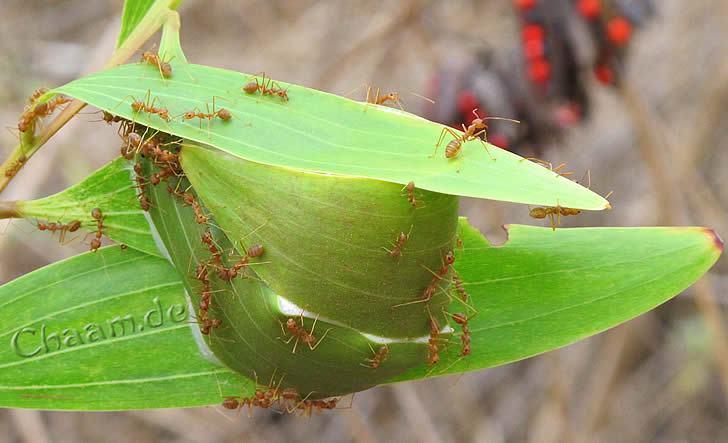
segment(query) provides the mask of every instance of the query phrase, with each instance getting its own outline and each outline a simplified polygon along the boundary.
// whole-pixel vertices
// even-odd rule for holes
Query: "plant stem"
[[[0,219],[16,218],[20,218],[21,216],[18,210],[17,202],[13,201],[0,201]]]

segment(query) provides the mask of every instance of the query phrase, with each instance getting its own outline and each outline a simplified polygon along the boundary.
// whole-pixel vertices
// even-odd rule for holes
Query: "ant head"
[[[193,119],[195,116],[195,112],[191,111],[190,111],[183,113],[183,119],[188,120]]]
[[[143,109],[145,105],[144,102],[140,101],[134,101],[131,105],[131,107],[134,112],[138,112],[142,110]]]
[[[448,265],[452,265],[455,261],[455,257],[453,251],[448,251],[444,257],[445,264]]]

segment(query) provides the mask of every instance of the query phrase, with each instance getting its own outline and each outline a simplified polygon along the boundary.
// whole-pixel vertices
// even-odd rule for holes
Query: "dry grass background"
[[[424,382],[381,387],[357,394],[351,407],[307,419],[257,410],[254,416],[224,414],[219,408],[109,413],[71,413],[10,410],[0,411],[0,442],[34,441],[480,441],[496,442],[619,441],[710,442],[728,438],[728,342],[724,333],[728,287],[728,260],[723,258],[701,282],[665,306],[608,332],[546,355],[498,368]],[[614,189],[612,212],[575,218],[568,223],[600,226],[692,224],[707,225],[728,236],[728,4],[723,0],[659,0],[657,16],[637,35],[628,60],[626,86],[619,91],[591,88],[594,110],[591,118],[555,146],[548,147],[544,158],[556,162],[567,161],[576,172],[591,169],[594,189],[603,194]],[[191,61],[247,72],[265,71],[280,79],[355,97],[363,95],[360,85],[368,82],[386,90],[423,92],[425,80],[442,61],[459,57],[486,45],[501,51],[511,51],[518,40],[517,23],[510,1],[438,1],[186,0],[182,8],[182,42]],[[71,0],[1,0],[0,11],[0,122],[12,128],[28,94],[36,87],[59,85],[100,64],[113,48],[122,2]],[[26,167],[3,194],[2,199],[26,199],[48,195],[75,182],[119,153],[115,133],[102,124],[89,124],[98,117],[86,114],[73,119]],[[62,246],[26,221],[0,225],[0,283],[86,248],[79,244]],[[523,206],[492,202],[464,201],[463,212],[494,241],[503,240],[502,223],[531,223]],[[5,155],[14,144],[13,135],[3,130],[0,141]],[[417,113],[418,100],[407,100],[407,109]]]

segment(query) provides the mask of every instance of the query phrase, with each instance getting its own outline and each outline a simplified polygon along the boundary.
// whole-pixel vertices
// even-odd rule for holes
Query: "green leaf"
[[[180,158],[187,176],[194,188],[231,240],[246,247],[261,243],[265,248],[265,264],[255,267],[256,273],[276,292],[299,306],[362,332],[388,338],[422,336],[429,334],[428,315],[421,304],[408,304],[419,297],[432,279],[431,271],[439,268],[447,251],[453,249],[458,225],[458,197],[419,190],[414,192],[419,206],[413,207],[399,185],[375,180],[314,174],[249,162],[216,150],[188,144],[183,147]],[[393,258],[388,252],[400,235],[408,235],[400,257]],[[439,313],[448,300],[442,295],[434,298],[426,305],[433,312]]]
[[[472,334],[472,354],[464,359],[459,357],[458,334],[455,335],[446,355],[436,369],[429,374],[426,368],[414,369],[392,381],[399,381],[481,369],[515,361],[564,346],[615,326],[652,309],[676,295],[693,283],[715,263],[722,251],[723,244],[713,231],[703,228],[585,228],[555,230],[517,225],[509,226],[509,239],[503,246],[490,246],[482,235],[462,219],[461,224],[464,247],[455,264],[477,313],[469,323]]]
[[[159,130],[213,146],[239,157],[261,163],[310,171],[377,179],[402,184],[414,181],[417,188],[449,194],[533,204],[599,210],[609,206],[606,200],[572,181],[507,151],[488,145],[492,159],[478,140],[466,143],[460,156],[454,159],[444,158],[444,145],[434,157],[433,151],[443,126],[395,109],[350,100],[342,97],[295,85],[280,83],[287,90],[291,101],[284,102],[278,97],[243,93],[241,87],[254,78],[246,74],[197,65],[188,65],[174,59],[172,78],[163,79],[155,67],[140,63],[121,66],[76,80],[55,90],[77,98],[100,108]],[[214,96],[217,108],[224,107],[231,111],[232,119],[226,122],[216,119],[211,121],[183,120],[182,114],[196,109],[205,112],[211,108]],[[167,122],[154,115],[133,112],[130,106],[133,99],[144,100],[148,90],[155,106],[167,108],[173,121]]]
[[[175,9],[182,0],[125,0],[122,16],[121,27],[116,46],[118,48],[122,46],[130,35],[140,24],[144,18],[152,14],[157,14],[167,9]]]
[[[188,302],[176,272],[165,260],[129,249],[110,247],[59,262],[29,274],[0,287],[0,336],[6,345],[0,349],[0,406],[51,409],[106,410],[196,406],[220,403],[222,396],[249,393],[254,383],[206,360],[196,345],[188,319]]]
[[[81,182],[57,194],[37,200],[16,202],[19,217],[45,219],[49,221],[67,223],[73,220],[82,221],[82,228],[90,232],[97,232],[97,222],[91,216],[91,211],[95,208],[100,208],[104,217],[104,235],[118,242],[153,255],[160,255],[154,240],[148,223],[137,199],[137,193],[132,181],[134,172],[127,161],[120,157],[96,171]],[[76,234],[67,233],[66,238]]]
[[[240,271],[241,275],[229,281],[219,278],[216,266],[210,263],[212,255],[200,238],[209,229],[218,248],[223,252],[222,263],[229,267],[238,255],[233,252],[233,247],[217,228],[217,220],[210,220],[208,224],[197,224],[192,207],[181,203],[182,199],[171,195],[163,186],[149,187],[149,194],[153,205],[150,213],[159,234],[192,299],[193,306],[199,308],[203,286],[198,277],[198,265],[206,264],[210,294],[209,318],[222,321],[220,325],[211,329],[205,339],[216,356],[229,367],[246,376],[260,380],[262,384],[281,383],[281,388],[294,388],[304,397],[315,399],[359,391],[376,385],[426,360],[426,345],[403,340],[389,345],[390,358],[376,370],[366,365],[367,361],[380,346],[356,330],[341,325],[340,321],[332,323],[322,317],[305,318],[305,330],[312,330],[316,318],[316,336],[322,340],[313,351],[305,343],[297,343],[297,353],[292,352],[296,343],[290,340],[283,326],[290,317],[299,321],[300,311],[283,313],[277,295],[260,279],[256,270],[270,267],[270,243],[265,243],[266,250],[260,260],[253,258],[251,267]],[[170,187],[194,194],[184,177],[179,184],[176,177],[168,179]],[[317,306],[303,303],[308,309]],[[228,253],[234,257],[228,261]],[[197,309],[199,319],[201,310]]]

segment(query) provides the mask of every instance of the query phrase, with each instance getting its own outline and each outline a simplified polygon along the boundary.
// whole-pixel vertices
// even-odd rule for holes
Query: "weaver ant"
[[[293,318],[288,318],[286,322],[285,327],[292,336],[287,341],[283,342],[287,344],[295,338],[295,341],[292,353],[295,353],[299,340],[308,345],[309,349],[313,351],[317,348],[331,329],[332,328],[327,329],[321,338],[317,339],[313,334],[318,318],[314,319],[311,331],[307,332],[305,329],[303,313],[301,313],[300,318],[301,325],[299,326]],[[282,329],[283,325],[281,325]]]
[[[372,347],[368,342],[368,344],[371,350],[374,355],[372,358],[368,358],[364,361],[369,364],[361,363],[362,366],[374,369],[377,369],[387,357],[389,352],[389,349],[387,345],[382,345],[376,352]]]
[[[463,302],[467,302],[469,298],[469,296],[464,287],[462,280],[456,272],[453,276],[453,283],[455,287],[456,290],[460,296],[463,301]]]
[[[81,221],[77,220],[74,220],[66,224],[52,222],[46,223],[41,222],[37,222],[37,228],[41,231],[50,231],[51,233],[60,232],[60,236],[59,240],[62,244],[64,241],[66,232],[76,232],[81,226]]]
[[[404,303],[393,305],[392,308],[404,306],[417,303],[426,303],[430,301],[435,294],[439,286],[439,282],[447,275],[455,261],[455,257],[453,251],[448,251],[442,259],[442,264],[440,268],[437,272],[433,271],[426,267],[424,268],[433,274],[433,276],[430,282],[423,292],[421,296],[416,300]]]
[[[208,120],[208,127],[211,120],[215,118],[219,118],[224,121],[229,121],[232,117],[231,113],[227,109],[223,108],[216,110],[215,97],[213,97],[212,112],[210,112],[209,105],[206,104],[207,109],[208,113],[204,113],[198,108],[196,108],[192,111],[185,112],[182,116],[183,120],[190,120],[196,118],[200,119],[200,129],[203,118]]]
[[[543,219],[549,216],[550,223],[553,231],[559,225],[561,216],[572,216],[580,214],[581,210],[573,208],[566,208],[558,205],[554,207],[538,207],[530,209],[529,216],[536,219]]]
[[[267,80],[264,71],[260,83],[255,75],[255,80],[247,83],[241,88],[245,93],[250,94],[260,91],[262,96],[269,95],[276,95],[284,101],[288,101],[289,99],[286,89],[281,88],[278,83],[269,78]]]
[[[31,105],[22,113],[18,123],[18,128],[20,132],[25,132],[33,128],[34,124],[37,119],[43,118],[51,114],[57,108],[73,100],[71,98],[61,95],[56,95],[47,101],[42,103]]]
[[[374,97],[370,97],[371,86],[367,86],[367,91],[366,102],[369,103],[379,105],[383,105],[390,101],[395,104],[401,109],[403,110],[400,99],[400,95],[396,92],[393,92],[386,94],[380,96],[380,91],[378,87]]]
[[[142,63],[147,63],[158,68],[160,73],[164,79],[172,76],[172,69],[169,62],[175,57],[172,57],[166,61],[162,60],[158,55],[153,52],[149,51],[145,51],[142,55],[141,60]]]
[[[132,99],[131,107],[133,112],[137,113],[142,112],[150,114],[154,114],[158,115],[161,119],[167,122],[171,121],[168,109],[166,108],[159,108],[154,106],[154,105],[158,99],[158,97],[151,98],[151,90],[148,90],[145,96],[145,101],[138,100],[132,96],[130,96]]]
[[[481,141],[491,159],[495,161],[488,148],[486,143],[479,136],[486,133],[487,127],[485,120],[492,119],[505,120],[520,123],[520,121],[507,118],[497,117],[490,117],[480,118],[476,108],[472,111],[476,118],[474,118],[469,126],[462,124],[463,134],[459,134],[449,127],[443,127],[439,138],[432,156],[435,155],[445,136],[449,134],[455,138],[446,144],[445,153],[445,157],[449,159],[457,157],[461,151],[463,143],[477,139]]]
[[[470,355],[471,351],[471,335],[470,330],[468,324],[468,317],[461,313],[456,313],[451,315],[453,319],[457,324],[461,326],[462,330],[461,340],[462,348],[461,355],[466,356]]]
[[[92,217],[97,223],[97,230],[95,234],[95,238],[92,239],[90,243],[90,251],[95,252],[100,248],[101,244],[101,238],[103,234],[103,223],[104,217],[101,210],[98,208],[94,208],[91,212]]]
[[[12,177],[16,175],[18,171],[22,168],[24,164],[27,159],[22,153],[21,156],[10,164],[7,167],[4,172],[5,177]]]
[[[440,358],[439,355],[439,348],[437,342],[439,338],[440,332],[440,328],[436,320],[431,316],[429,322],[430,331],[428,343],[428,363],[431,365],[438,363]]]
[[[390,250],[385,247],[382,248],[393,258],[398,258],[402,256],[402,250],[404,247],[411,234],[413,226],[412,225],[409,231],[406,235],[403,231],[400,233],[395,242],[392,243],[394,247]]]
[[[418,203],[414,195],[415,185],[414,181],[410,181],[408,184],[403,187],[401,191],[406,190],[408,202],[415,208],[416,208]]]

